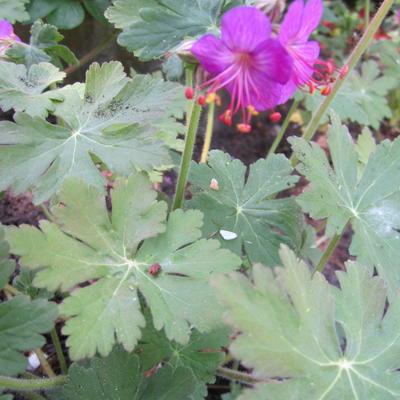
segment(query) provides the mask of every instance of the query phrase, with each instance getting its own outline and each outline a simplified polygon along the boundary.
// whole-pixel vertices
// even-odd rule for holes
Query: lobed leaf
[[[0,0],[0,20],[7,20],[13,24],[17,21],[25,21],[29,19],[29,15],[26,11],[26,4],[30,0]]]
[[[272,400],[305,399],[312,400],[395,399],[400,398],[399,382],[400,328],[398,316],[400,309],[400,296],[396,295],[385,313],[387,289],[382,277],[373,276],[371,271],[353,262],[347,263],[347,273],[338,272],[341,291],[328,284],[320,273],[311,274],[306,264],[298,260],[287,247],[280,251],[284,268],[278,268],[275,280],[270,270],[262,266],[256,266],[253,271],[253,284],[241,274],[233,273],[228,277],[217,277],[212,280],[219,297],[228,309],[227,319],[232,326],[241,332],[230,348],[232,354],[253,370],[253,374],[261,380],[271,380],[256,384],[254,389],[247,390],[240,396],[239,400]]]
[[[15,261],[10,259],[9,258],[9,248],[8,244],[5,240],[4,235],[4,228],[0,223],[0,291],[8,284],[10,276],[14,273],[15,269]]]
[[[240,265],[240,259],[227,251],[219,248],[218,240],[197,240],[201,237],[202,214],[198,211],[176,211],[170,214],[166,223],[166,203],[156,201],[156,192],[151,189],[149,180],[142,174],[135,174],[127,180],[121,179],[115,183],[112,195],[112,214],[108,215],[104,197],[96,188],[85,185],[75,180],[67,180],[58,198],[59,202],[52,210],[57,225],[42,220],[40,230],[27,226],[9,228],[8,233],[12,252],[20,256],[21,265],[34,269],[42,268],[37,273],[33,284],[53,290],[60,287],[64,290],[71,289],[78,283],[95,280],[91,285],[74,290],[61,306],[61,312],[71,316],[62,331],[69,336],[67,341],[72,359],[92,357],[97,349],[102,356],[107,355],[115,342],[121,343],[127,351],[132,351],[140,337],[140,329],[145,323],[140,307],[137,290],[143,295],[151,310],[154,324],[157,330],[164,328],[168,338],[183,344],[188,342],[192,326],[203,332],[212,330],[220,324],[221,308],[215,305],[214,293],[207,282],[212,275],[230,271]],[[154,275],[148,269],[154,264],[159,264],[160,270]]]
[[[266,160],[262,159],[250,166],[248,178],[246,180],[246,166],[238,160],[231,160],[229,155],[220,151],[211,151],[208,158],[208,164],[194,164],[191,172],[190,181],[194,186],[194,197],[189,203],[191,207],[201,210],[204,214],[205,222],[203,230],[204,235],[208,235],[224,230],[235,233],[238,238],[231,240],[225,240],[220,234],[216,235],[223,246],[241,255],[243,247],[251,262],[263,262],[271,266],[279,262],[278,250],[281,243],[285,243],[296,249],[301,249],[301,235],[304,228],[303,215],[293,199],[267,199],[283,190],[293,187],[298,178],[291,175],[292,169],[288,160],[283,155],[273,155]],[[210,185],[213,178],[218,182],[218,190],[214,190]]]
[[[310,188],[297,198],[304,211],[309,213],[312,218],[328,218],[327,233],[330,237],[336,233],[340,234],[347,223],[351,223],[354,233],[350,249],[351,254],[357,256],[360,262],[371,267],[375,267],[394,293],[400,286],[400,271],[398,262],[400,255],[400,237],[398,231],[400,227],[400,189],[395,178],[400,168],[400,140],[382,142],[370,155],[361,176],[358,176],[358,168],[359,156],[346,127],[341,125],[339,117],[333,114],[328,141],[333,167],[331,167],[323,150],[315,144],[308,144],[304,140],[296,138],[289,139],[300,162],[298,169],[310,182]]]

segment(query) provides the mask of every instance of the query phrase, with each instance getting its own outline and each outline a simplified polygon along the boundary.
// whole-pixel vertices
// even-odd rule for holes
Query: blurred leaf
[[[208,158],[208,165],[203,163],[193,164],[189,180],[194,186],[193,191],[194,197],[189,203],[191,207],[201,210],[204,214],[205,224],[203,230],[205,236],[215,233],[223,246],[241,255],[244,248],[251,262],[262,262],[272,267],[279,261],[278,250],[281,243],[286,243],[294,248],[300,248],[302,240],[302,231],[304,227],[303,215],[293,199],[267,199],[269,197],[294,186],[299,177],[291,175],[292,169],[288,160],[282,155],[273,155],[265,159],[261,159],[250,166],[247,180],[245,179],[247,167],[239,160],[231,160],[229,155],[220,151],[210,151]],[[236,234],[238,238],[231,240],[226,240],[218,233],[222,229]],[[218,190],[213,190],[210,185],[213,178],[218,182]]]
[[[47,117],[49,111],[55,111],[54,101],[63,101],[62,95],[56,90],[45,91],[51,84],[63,80],[66,74],[60,71],[50,63],[42,63],[33,65],[28,71],[24,65],[16,65],[10,62],[0,61],[0,107],[5,111],[12,109],[16,111],[23,111],[33,117],[38,116]]]
[[[194,390],[196,385],[194,377],[189,369],[180,367],[175,369],[169,366],[162,367],[149,378],[144,377],[139,357],[129,353],[118,347],[106,358],[95,358],[90,361],[90,366],[86,368],[74,363],[69,370],[69,380],[65,386],[51,394],[51,398],[55,400],[176,400],[189,400],[189,394]]]
[[[57,92],[63,96],[65,100],[58,104],[54,114],[62,119],[63,125],[53,125],[42,119],[20,114],[15,116],[16,123],[5,121],[0,123],[3,134],[0,138],[0,175],[0,187],[4,189],[11,185],[15,192],[23,192],[32,186],[36,204],[46,200],[60,188],[63,180],[72,175],[103,190],[105,181],[88,154],[94,154],[100,158],[114,174],[128,175],[137,168],[150,171],[155,167],[170,164],[168,150],[162,141],[154,136],[161,130],[150,125],[155,119],[157,125],[162,118],[168,123],[170,116],[182,102],[175,100],[181,93],[181,86],[154,77],[137,75],[132,79],[127,78],[120,63],[111,62],[101,65],[93,64],[87,73],[87,82],[85,87],[80,84],[65,87]]]
[[[132,0],[119,0],[114,7],[109,10],[107,15],[111,22],[115,21],[123,30],[118,39],[119,44],[126,47],[142,60],[150,60],[161,56],[181,43],[187,37],[195,38],[217,28],[217,24],[223,0],[205,0],[193,2],[193,0],[154,0],[145,4],[140,1],[124,19],[122,12],[132,4]],[[134,18],[130,19],[133,13]]]
[[[14,375],[24,371],[27,366],[27,359],[20,352],[31,350],[42,347],[46,341],[41,334],[50,331],[53,326],[53,322],[58,314],[57,308],[56,304],[41,300],[35,300],[31,301],[28,297],[20,295],[8,301],[0,303],[0,374],[9,375]]]
[[[59,202],[51,211],[58,225],[43,220],[40,225],[41,231],[33,227],[9,228],[8,235],[13,253],[21,256],[20,263],[32,269],[47,266],[37,273],[34,282],[36,286],[54,290],[60,287],[64,290],[73,288],[79,283],[95,279],[95,283],[73,291],[61,306],[61,312],[72,317],[66,323],[62,333],[70,335],[67,341],[72,359],[91,357],[98,350],[101,355],[107,356],[115,342],[121,343],[128,351],[132,351],[141,335],[140,328],[146,324],[140,308],[138,289],[151,309],[154,325],[157,330],[164,328],[168,338],[184,344],[189,341],[190,332],[193,327],[203,332],[212,330],[221,323],[221,308],[215,304],[214,294],[207,282],[212,275],[231,271],[240,264],[240,258],[220,248],[217,240],[197,240],[201,237],[202,214],[198,211],[176,211],[170,214],[166,223],[166,202],[155,202],[156,192],[150,189],[150,181],[141,173],[129,178],[116,181],[112,195],[112,216],[108,214],[103,194],[96,189],[74,180],[68,180],[58,198]],[[148,269],[155,263],[160,265],[158,273],[151,274]]]
[[[110,0],[83,0],[83,3],[87,11],[96,19],[102,23],[106,25],[110,25],[107,19],[105,18],[104,14],[106,10],[110,5],[111,4]]]
[[[26,11],[26,4],[30,0],[0,0],[0,20],[7,20],[13,24],[17,21],[25,21],[29,19],[29,15]]]
[[[61,29],[72,29],[78,26],[83,22],[85,15],[84,10],[80,2],[76,1],[62,1],[57,7],[57,8],[47,15],[47,21],[51,24]]]
[[[14,273],[15,269],[15,261],[10,259],[9,258],[9,248],[8,244],[5,240],[4,235],[4,230],[2,225],[0,223],[0,291],[9,283],[10,276]]]
[[[166,75],[167,79],[173,81],[179,81],[182,76],[184,69],[183,62],[178,55],[174,54],[175,55],[170,56],[165,63],[164,63],[162,67],[163,71]]]
[[[357,175],[359,160],[355,145],[346,127],[342,125],[338,116],[333,114],[328,141],[333,168],[331,167],[324,151],[315,143],[310,144],[299,138],[290,138],[294,151],[300,162],[297,168],[310,182],[310,186],[297,199],[303,210],[315,219],[328,218],[326,235],[340,234],[347,223],[351,222],[354,233],[350,249],[351,254],[357,256],[360,262],[371,267],[375,267],[395,293],[400,286],[400,271],[398,267],[400,256],[400,189],[396,177],[400,168],[400,138],[392,142],[385,140],[370,155],[361,176]]]
[[[286,247],[280,251],[284,267],[276,270],[277,276],[275,280],[270,269],[257,265],[253,270],[253,284],[241,273],[232,273],[227,277],[220,276],[212,279],[218,294],[228,310],[226,317],[230,324],[240,332],[230,347],[230,351],[248,367],[253,369],[252,374],[260,380],[275,379],[273,383],[259,383],[239,396],[239,400],[287,400],[292,399],[323,400],[338,400],[371,399],[388,400],[399,398],[400,336],[400,321],[398,317],[400,310],[400,298],[398,293],[386,310],[386,287],[382,278],[372,276],[372,272],[354,262],[347,262],[347,273],[338,272],[341,290],[328,284],[322,274],[316,272],[313,277],[306,265],[295,257],[294,253]],[[344,337],[343,343],[338,335],[337,326],[341,327]]]

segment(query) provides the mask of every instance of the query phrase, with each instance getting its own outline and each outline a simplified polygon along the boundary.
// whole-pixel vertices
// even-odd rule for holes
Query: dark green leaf
[[[110,0],[83,0],[83,3],[88,12],[96,19],[102,23],[106,25],[109,25],[109,21],[105,18],[104,14],[106,10],[110,5]]]
[[[84,9],[80,3],[76,1],[62,1],[54,11],[47,15],[47,21],[51,24],[61,29],[72,29],[76,27],[82,23],[84,19],[85,15]]]

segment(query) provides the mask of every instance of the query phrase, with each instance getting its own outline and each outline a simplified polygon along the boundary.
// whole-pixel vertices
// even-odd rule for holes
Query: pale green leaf
[[[148,76],[136,75],[132,80],[126,76],[120,63],[112,62],[101,66],[93,64],[87,74],[87,82],[85,86],[79,84],[65,87],[57,92],[62,94],[65,100],[57,105],[56,113],[65,123],[61,125],[53,125],[43,119],[33,118],[23,114],[15,116],[16,123],[8,122],[0,123],[1,134],[0,139],[0,190],[11,186],[15,192],[22,192],[32,187],[36,203],[40,203],[48,198],[60,188],[63,180],[71,175],[99,188],[103,188],[105,181],[91,159],[90,154],[94,154],[107,165],[112,172],[125,176],[138,169],[150,171],[155,167],[171,164],[167,147],[155,135],[160,132],[160,128],[151,126],[152,122],[159,124],[160,117],[166,119],[177,110],[176,97],[180,95],[182,89],[179,85]]]
[[[217,28],[218,19],[223,1],[219,0],[154,0],[145,4],[141,2],[135,4],[131,11],[124,18],[121,14],[132,4],[132,0],[119,0],[109,12],[108,17],[117,24],[124,29],[117,40],[121,45],[126,47],[142,60],[148,60],[159,57],[177,46],[187,37],[195,38]],[[127,20],[132,16],[131,23]]]
[[[358,136],[357,140],[356,149],[359,157],[358,174],[359,177],[363,174],[365,167],[371,154],[375,151],[376,147],[376,143],[374,138],[369,128],[365,127],[362,131],[362,133]]]
[[[4,61],[0,61],[0,107],[5,111],[12,109],[16,111],[23,111],[33,117],[38,116],[47,117],[49,111],[51,112],[55,110],[54,101],[63,101],[63,96],[56,90],[45,91],[51,84],[63,80],[66,74],[47,62],[34,65],[27,70],[24,65],[17,65],[13,63]]]
[[[115,348],[107,358],[95,358],[90,361],[90,366],[85,368],[74,363],[69,370],[69,379],[65,386],[51,394],[51,398],[55,400],[178,400],[189,400],[189,395],[194,389],[196,385],[194,377],[189,369],[181,367],[175,369],[169,366],[162,367],[149,378],[145,378],[139,357],[134,354],[125,352],[120,348]]]
[[[9,258],[9,248],[8,244],[5,240],[4,235],[4,230],[2,225],[0,223],[0,290],[4,288],[9,282],[10,276],[14,273],[15,267],[15,261],[10,259]]]
[[[0,0],[0,20],[4,19],[10,21],[8,22],[14,23],[17,21],[25,21],[29,19],[29,15],[26,11],[26,5],[30,0]]]
[[[256,266],[253,271],[253,284],[241,274],[233,273],[228,277],[217,277],[212,280],[219,297],[228,309],[227,320],[240,333],[229,348],[232,354],[253,370],[253,375],[265,383],[256,384],[254,389],[247,390],[240,396],[239,400],[337,400],[377,399],[382,400],[399,399],[400,336],[399,329],[400,296],[396,295],[386,311],[385,306],[387,290],[382,278],[372,276],[372,272],[355,263],[347,263],[347,273],[338,272],[341,290],[328,284],[319,272],[312,275],[305,263],[298,260],[287,247],[280,251],[284,268],[278,268],[275,280],[270,270],[262,266]],[[343,339],[338,332],[343,332]]]
[[[174,211],[166,222],[166,203],[156,201],[157,193],[151,189],[149,179],[143,174],[135,174],[127,180],[122,179],[115,181],[112,196],[112,215],[108,213],[104,197],[98,190],[75,180],[67,180],[58,198],[58,203],[51,211],[57,224],[41,221],[40,230],[32,226],[10,227],[8,233],[12,252],[20,256],[21,265],[34,269],[42,268],[37,272],[34,282],[36,286],[54,290],[60,287],[64,290],[72,289],[79,283],[97,279],[95,283],[72,291],[72,295],[61,304],[61,312],[71,316],[62,331],[70,336],[67,340],[73,360],[93,356],[97,350],[103,356],[108,354],[116,341],[131,352],[140,337],[140,329],[144,324],[137,291],[141,293],[150,307],[156,330],[164,327],[168,337],[184,344],[188,342],[192,326],[201,331],[209,331],[219,325],[222,310],[215,302],[214,294],[207,282],[213,274],[228,272],[240,265],[240,259],[227,251],[220,249],[217,240],[198,240],[201,235],[202,214],[197,211]],[[157,262],[160,266],[159,273],[152,275],[148,269]]]
[[[43,300],[31,300],[25,296],[18,296],[8,301],[0,303],[0,374],[13,375],[24,371],[27,366],[27,359],[20,352],[36,349],[41,347],[45,342],[44,337],[40,334],[50,331],[53,326],[53,322],[58,314],[56,305]]]
[[[400,236],[398,232],[400,228],[400,190],[397,179],[400,168],[400,140],[382,142],[370,155],[362,175],[358,177],[357,172],[359,156],[346,127],[341,125],[338,116],[333,115],[328,141],[333,166],[332,168],[323,150],[316,143],[308,144],[304,140],[296,138],[289,139],[300,162],[298,169],[310,182],[310,188],[306,190],[298,197],[298,201],[305,212],[315,219],[328,218],[327,233],[330,237],[336,233],[340,234],[347,223],[351,222],[354,233],[349,253],[358,257],[359,261],[369,266],[377,268],[378,272],[395,292],[400,286],[400,270],[398,264],[400,257]]]
[[[298,249],[301,245],[301,239],[303,227],[303,217],[300,210],[293,199],[268,200],[267,198],[293,186],[299,178],[291,175],[292,169],[288,160],[283,155],[273,155],[266,160],[262,159],[250,166],[248,178],[246,179],[246,167],[240,160],[231,160],[229,155],[220,151],[211,151],[208,157],[208,164],[201,164],[193,165],[189,181],[194,185],[194,198],[187,204],[204,212],[205,224],[203,230],[204,235],[216,234],[222,245],[241,256],[243,247],[252,262],[262,262],[270,266],[274,265],[279,261],[278,252],[279,247],[282,242]],[[231,240],[226,240],[218,233],[222,229],[236,234],[238,238]],[[212,179],[217,180],[218,190],[214,190],[210,187]],[[279,232],[272,227],[278,228]]]

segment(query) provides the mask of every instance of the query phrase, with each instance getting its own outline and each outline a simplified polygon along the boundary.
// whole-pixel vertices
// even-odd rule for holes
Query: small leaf
[[[233,273],[228,277],[217,277],[212,280],[219,297],[228,309],[227,320],[240,333],[230,347],[230,351],[248,367],[253,369],[253,375],[261,380],[275,379],[274,383],[259,383],[239,396],[239,400],[277,400],[300,399],[314,400],[393,399],[400,397],[399,385],[400,349],[399,323],[400,299],[398,293],[386,310],[385,304],[387,292],[384,281],[356,263],[347,262],[347,273],[338,272],[341,290],[328,284],[323,276],[318,272],[312,275],[305,263],[299,261],[286,246],[280,253],[284,267],[276,270],[277,276],[274,280],[270,269],[258,265],[253,270],[254,284],[240,273]],[[344,337],[339,337],[337,326],[341,326]]]
[[[178,210],[170,214],[166,223],[166,203],[156,201],[157,193],[150,188],[150,183],[143,173],[130,176],[128,180],[120,179],[115,182],[112,194],[112,215],[108,213],[103,195],[95,188],[74,180],[67,180],[58,198],[59,202],[51,211],[57,224],[42,221],[39,230],[32,226],[10,227],[7,234],[11,244],[11,251],[20,256],[21,265],[34,269],[42,268],[37,272],[34,283],[37,287],[67,290],[89,280],[97,280],[85,287],[72,290],[72,295],[61,304],[61,312],[70,316],[62,332],[70,336],[67,340],[72,360],[93,356],[96,351],[106,357],[115,342],[121,343],[127,351],[132,351],[141,335],[140,329],[145,323],[139,302],[138,291],[143,295],[151,311],[155,327],[159,330],[164,327],[167,337],[183,344],[188,343],[192,327],[202,332],[214,329],[220,324],[222,310],[215,302],[214,294],[207,280],[215,274],[228,272],[240,265],[240,259],[227,251],[219,248],[219,242],[214,240],[200,240],[202,219],[201,213],[193,210],[185,212]],[[160,265],[160,271],[154,275],[149,273],[149,268],[156,263]]]
[[[194,390],[196,385],[194,377],[190,370],[180,367],[175,369],[169,366],[162,367],[149,378],[144,378],[142,367],[138,356],[128,353],[117,347],[107,358],[95,358],[90,361],[90,366],[86,368],[74,363],[69,370],[69,380],[65,386],[51,394],[51,398],[55,400],[97,400],[101,399],[114,400],[188,400],[190,393]]]
[[[72,29],[80,25],[83,21],[85,16],[85,12],[82,6],[79,2],[73,1],[62,1],[57,7],[54,11],[47,15],[47,21],[51,24],[61,29]]]
[[[51,64],[47,63],[42,63],[32,66],[28,71],[24,65],[16,65],[10,62],[0,61],[0,106],[5,112],[13,108],[17,111],[24,111],[31,116],[36,116],[47,117],[49,111],[55,111],[54,101],[63,101],[62,95],[56,90],[45,91],[51,84],[63,80],[66,74]]]
[[[56,305],[43,300],[31,300],[25,296],[17,296],[8,301],[0,303],[0,374],[10,375],[14,375],[24,371],[27,366],[27,359],[18,352],[31,350],[42,347],[45,342],[45,338],[39,334],[50,331],[53,326],[53,322],[58,314]]]
[[[289,139],[300,162],[297,168],[310,182],[310,188],[305,190],[298,198],[299,205],[314,219],[328,218],[327,229],[327,236],[341,233],[347,223],[351,222],[354,232],[350,249],[351,254],[357,256],[359,261],[371,267],[375,267],[395,293],[400,286],[400,271],[397,266],[400,255],[400,236],[398,232],[400,228],[400,189],[396,177],[400,168],[400,139],[391,142],[384,140],[370,155],[361,177],[357,175],[359,156],[346,127],[342,126],[337,115],[333,115],[328,141],[333,167],[331,167],[323,150],[314,143],[310,144],[299,138]]]
[[[124,17],[122,13],[133,3],[138,3],[131,0],[119,0],[115,6],[108,11],[108,18],[124,29],[117,40],[121,45],[126,47],[142,60],[150,60],[161,56],[178,45],[187,37],[198,37],[217,27],[217,23],[223,0],[205,0],[193,2],[192,0],[155,0],[144,3],[135,4],[131,12]]]
[[[4,230],[2,225],[0,223],[0,290],[4,288],[8,284],[10,276],[14,273],[15,269],[15,261],[10,259],[9,258],[9,248],[8,244],[5,240],[4,235]]]
[[[211,151],[208,158],[208,164],[194,164],[189,179],[193,186],[193,198],[189,203],[191,207],[201,210],[205,217],[205,224],[202,233],[207,236],[217,231],[221,233],[215,237],[220,239],[221,245],[241,255],[243,246],[251,262],[263,262],[271,266],[279,262],[278,251],[279,247],[282,242],[300,250],[302,231],[304,227],[303,217],[300,210],[293,199],[266,200],[268,197],[276,194],[283,190],[293,187],[298,178],[291,175],[292,169],[288,160],[283,155],[274,155],[265,160],[261,159],[250,166],[248,178],[246,180],[246,167],[240,160],[231,160],[230,156],[220,151]],[[218,191],[213,184],[214,179],[218,184]]]

